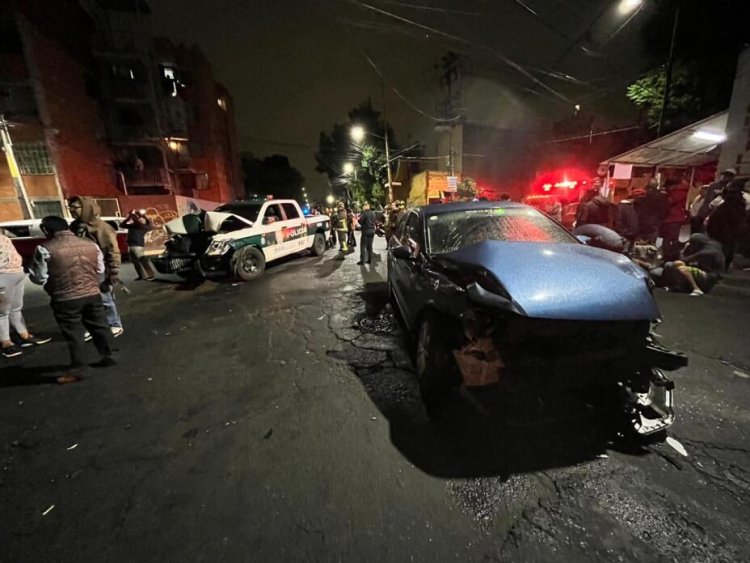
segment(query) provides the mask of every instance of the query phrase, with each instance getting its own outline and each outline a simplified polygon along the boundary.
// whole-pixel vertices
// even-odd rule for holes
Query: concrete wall
[[[740,176],[750,176],[750,46],[740,54],[729,110],[727,126],[727,139],[722,147],[718,168],[719,171],[729,168],[736,168]]]

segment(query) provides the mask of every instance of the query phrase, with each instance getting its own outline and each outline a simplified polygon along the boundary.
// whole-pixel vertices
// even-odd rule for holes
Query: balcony
[[[119,185],[127,195],[143,195],[152,194],[156,195],[171,192],[171,184],[169,172],[163,168],[145,168],[139,170],[132,167],[120,167],[117,172]]]

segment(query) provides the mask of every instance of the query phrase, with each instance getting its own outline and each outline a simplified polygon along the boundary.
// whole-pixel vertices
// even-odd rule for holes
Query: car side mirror
[[[403,245],[401,246],[395,247],[392,251],[394,258],[402,260],[412,260],[414,259],[413,255],[413,251],[411,247],[407,245]]]

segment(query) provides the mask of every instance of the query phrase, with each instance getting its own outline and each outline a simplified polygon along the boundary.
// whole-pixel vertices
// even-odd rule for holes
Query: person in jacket
[[[356,264],[360,265],[367,264],[371,264],[373,253],[373,244],[377,223],[374,213],[371,211],[369,203],[364,203],[358,222],[361,230],[360,251],[360,261]]]
[[[721,172],[719,180],[712,183],[707,188],[705,196],[696,216],[700,224],[705,228],[705,221],[711,213],[710,205],[722,192],[734,179],[736,175],[736,170],[732,169],[727,169]]]
[[[690,292],[691,296],[701,296],[708,292],[720,279],[725,267],[724,255],[720,244],[703,234],[697,233],[691,236],[687,245],[684,250],[682,260],[665,263],[663,270],[667,287],[675,291]]]
[[[700,217],[699,215],[706,197],[709,185],[705,185],[701,186],[697,195],[690,204],[689,208],[690,224],[690,228],[691,234],[701,233],[704,231],[704,227],[703,223],[705,219]]]
[[[664,261],[672,261],[677,259],[680,253],[679,236],[682,225],[688,221],[688,216],[686,208],[689,186],[687,182],[672,179],[667,181],[666,186],[666,198],[665,203],[666,215],[662,221],[660,231],[660,235],[662,239],[662,253]]]
[[[58,378],[58,383],[71,383],[79,380],[85,367],[84,340],[84,328],[90,333],[100,357],[97,367],[107,367],[115,364],[112,351],[112,334],[106,321],[100,289],[100,277],[105,271],[104,257],[100,249],[93,241],[78,237],[70,231],[66,220],[56,216],[49,216],[42,219],[41,228],[47,238],[46,242],[37,247],[29,269],[32,282],[44,286],[45,291],[50,295],[52,311],[68,347],[71,360],[69,373]]]
[[[708,236],[717,241],[722,245],[725,258],[725,270],[729,269],[733,260],[736,246],[743,229],[745,221],[745,203],[743,197],[743,191],[744,181],[733,181],[724,188],[722,193],[723,203],[714,209],[706,220],[706,232]]]
[[[150,281],[155,278],[155,273],[150,260],[145,254],[145,236],[148,231],[152,229],[152,224],[146,215],[145,210],[131,210],[128,216],[120,225],[121,228],[125,228],[128,232],[127,239],[129,255],[130,260],[136,271],[138,280],[145,280]]]
[[[338,238],[340,255],[343,259],[349,250],[347,243],[348,229],[347,220],[348,222],[348,217],[345,205],[341,200],[338,204],[337,209],[333,216],[334,224],[334,228],[336,231]]]
[[[610,222],[610,213],[611,205],[607,199],[601,195],[598,188],[592,188],[590,191],[590,196],[580,209],[579,218],[576,224],[577,227],[589,224],[608,225]]]
[[[349,248],[355,248],[357,243],[356,244],[355,229],[355,216],[354,211],[351,205],[346,205],[345,207],[347,215],[347,244]]]
[[[34,336],[28,331],[22,311],[24,299],[24,289],[26,276],[22,266],[22,258],[15,248],[10,238],[0,231],[0,343],[2,355],[9,358],[18,356],[22,354],[22,348],[48,343],[52,338],[43,338]],[[11,326],[20,339],[20,346],[13,342],[11,338]]]
[[[118,337],[124,332],[122,321],[117,309],[114,294],[114,286],[120,282],[119,273],[121,258],[115,230],[99,217],[99,207],[94,200],[84,197],[74,196],[68,199],[69,210],[74,219],[70,228],[77,236],[90,239],[98,245],[103,254],[105,270],[102,276],[101,285],[102,300],[105,308],[107,321],[114,336]]]
[[[632,253],[639,233],[639,228],[638,217],[635,207],[635,202],[637,194],[635,189],[628,198],[621,200],[617,207],[615,222],[615,230],[626,240],[624,252],[628,254]]]
[[[666,204],[666,194],[659,191],[657,181],[653,178],[647,186],[644,196],[636,199],[634,203],[638,217],[639,229],[639,234],[638,238],[650,244],[655,244],[658,237],[661,223],[666,216],[667,209]]]

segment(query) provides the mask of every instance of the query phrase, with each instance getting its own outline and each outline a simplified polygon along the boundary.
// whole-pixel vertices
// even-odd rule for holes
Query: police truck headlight
[[[227,252],[230,246],[227,241],[212,241],[206,253],[207,255],[218,256],[222,255]]]

